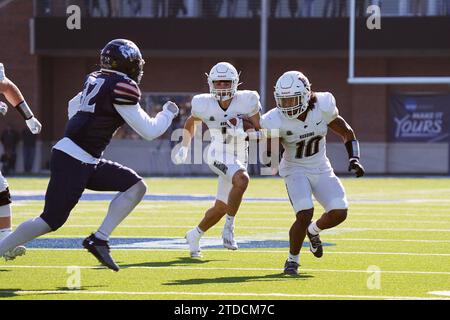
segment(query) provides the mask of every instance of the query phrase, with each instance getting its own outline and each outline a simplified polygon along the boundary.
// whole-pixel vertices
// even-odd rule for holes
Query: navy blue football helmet
[[[124,39],[116,39],[108,43],[101,52],[100,61],[100,66],[103,68],[122,72],[139,84],[140,83],[144,73],[143,71],[145,62],[143,58],[140,50],[134,42]]]

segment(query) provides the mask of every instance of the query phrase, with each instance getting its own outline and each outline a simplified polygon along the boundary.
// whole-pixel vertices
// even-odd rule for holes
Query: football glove
[[[40,133],[42,128],[42,126],[40,122],[34,117],[31,118],[27,120],[26,119],[26,124],[32,133],[36,135]]]
[[[351,172],[355,172],[357,178],[364,176],[365,172],[364,168],[360,163],[358,159],[351,159],[349,162],[349,166],[348,171]]]
[[[188,156],[188,152],[189,148],[185,146],[181,146],[177,153],[174,155],[173,159],[174,163],[178,165],[184,163],[186,160]]]
[[[7,104],[4,104],[6,103],[0,101],[0,114],[4,116],[5,116],[8,110],[8,108]]]
[[[168,111],[172,113],[174,118],[178,115],[179,111],[179,109],[177,105],[173,102],[171,101],[169,101],[165,103],[163,107],[163,111]]]

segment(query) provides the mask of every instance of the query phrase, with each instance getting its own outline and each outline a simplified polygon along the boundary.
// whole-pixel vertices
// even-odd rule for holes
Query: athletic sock
[[[235,216],[231,216],[227,214],[226,216],[226,220],[225,224],[230,226],[234,226],[235,218]]]
[[[299,253],[298,255],[294,255],[290,253],[289,252],[288,261],[291,262],[296,262],[298,265],[299,261]]]
[[[204,231],[202,231],[198,226],[193,230],[196,230],[198,237],[202,237],[204,235]]]
[[[5,229],[0,229],[0,240],[6,237],[10,234],[12,233],[12,229],[10,228],[3,228]]]
[[[110,236],[115,229],[132,211],[139,203],[142,199],[145,194],[146,190],[145,186],[141,183],[137,183],[126,191],[117,195],[111,202],[108,211],[107,215],[104,220],[102,224],[98,230],[94,235],[99,239],[106,241],[108,241]]]
[[[308,227],[308,232],[313,235],[317,235],[322,231],[321,229],[317,227],[316,221],[312,222]]]
[[[5,238],[0,241],[0,256],[3,256],[6,252],[10,250],[26,243],[34,239],[47,233],[51,232],[51,229],[45,221],[42,218],[38,217],[27,221],[18,226],[15,231]]]

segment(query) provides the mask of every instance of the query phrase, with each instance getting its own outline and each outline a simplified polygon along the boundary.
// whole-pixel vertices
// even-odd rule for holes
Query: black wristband
[[[25,120],[28,120],[34,117],[34,115],[33,113],[26,102],[27,101],[22,101],[22,102],[15,107],[15,108],[21,115]]]
[[[355,159],[360,159],[360,151],[359,144],[358,140],[352,140],[345,143],[345,144],[348,154],[350,160]]]

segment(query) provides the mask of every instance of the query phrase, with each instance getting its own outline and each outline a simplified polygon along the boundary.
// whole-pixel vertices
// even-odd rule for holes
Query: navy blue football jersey
[[[92,73],[87,77],[81,99],[80,110],[68,122],[65,133],[65,137],[69,138],[76,144],[95,158],[100,158],[113,136],[117,129],[121,127],[125,122],[113,105],[123,106],[134,105],[140,102],[141,92],[136,82],[124,75],[106,70],[103,70]]]

